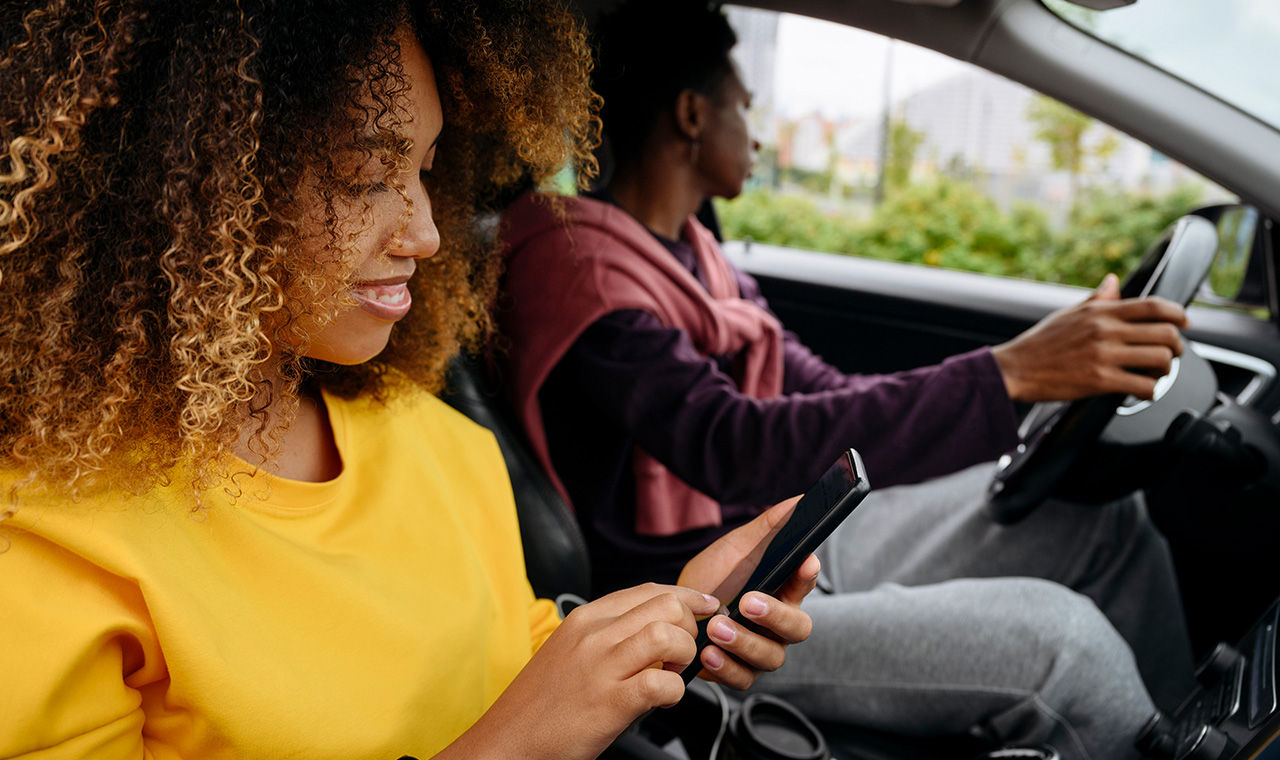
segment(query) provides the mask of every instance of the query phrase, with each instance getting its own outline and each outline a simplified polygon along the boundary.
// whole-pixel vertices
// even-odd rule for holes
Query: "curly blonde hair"
[[[282,3],[265,0],[214,0],[192,4],[158,0],[40,0],[0,18],[0,299],[9,311],[0,328],[0,458],[24,483],[74,491],[127,468],[129,485],[139,491],[163,480],[175,464],[220,462],[245,423],[246,406],[265,428],[264,396],[293,409],[303,382],[317,383],[343,396],[383,393],[402,378],[437,391],[450,357],[489,334],[489,309],[500,267],[493,244],[477,233],[477,220],[515,187],[538,182],[570,162],[590,177],[598,134],[598,99],[589,89],[590,55],[581,25],[560,3],[548,0],[322,0]],[[306,178],[320,192],[330,244],[341,251],[360,226],[335,210],[351,182],[346,157],[363,150],[356,138],[369,128],[392,137],[408,113],[395,33],[406,25],[417,33],[436,70],[445,121],[429,189],[444,247],[410,283],[416,305],[377,360],[348,369],[290,356],[274,388],[261,374],[274,346],[305,344],[307,325],[325,319],[304,305],[345,287],[340,276],[320,272],[299,254],[298,189]],[[392,139],[383,162],[403,166],[409,147]],[[215,479],[214,465],[198,464],[203,480]]]

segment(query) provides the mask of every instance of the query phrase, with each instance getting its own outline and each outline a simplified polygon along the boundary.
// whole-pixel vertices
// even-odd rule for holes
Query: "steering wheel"
[[[1002,456],[988,490],[988,512],[997,523],[1007,525],[1021,520],[1052,493],[1083,450],[1095,442],[1115,417],[1133,415],[1130,410],[1161,406],[1160,401],[1178,396],[1179,381],[1195,374],[1194,383],[1208,371],[1206,363],[1187,352],[1176,358],[1170,372],[1156,384],[1155,398],[1149,403],[1114,393],[1065,403],[1039,403],[1033,407],[1020,431],[1022,441],[1012,453]],[[1206,276],[1218,248],[1217,228],[1204,217],[1189,215],[1179,219],[1164,232],[1126,279],[1121,289],[1121,298],[1157,296],[1184,306],[1189,303]],[[1179,371],[1181,364],[1196,368],[1197,372]],[[1169,414],[1148,415],[1163,418]]]

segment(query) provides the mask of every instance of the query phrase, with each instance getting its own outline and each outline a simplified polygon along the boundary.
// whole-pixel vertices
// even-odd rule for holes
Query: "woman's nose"
[[[440,238],[438,230],[434,222],[429,198],[424,187],[421,191],[412,195],[413,207],[407,226],[400,236],[401,245],[389,253],[393,255],[416,258],[428,258],[436,254],[440,247]]]

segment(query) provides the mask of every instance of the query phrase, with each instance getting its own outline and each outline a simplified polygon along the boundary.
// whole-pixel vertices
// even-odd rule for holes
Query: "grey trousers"
[[[1066,758],[1137,758],[1132,743],[1157,704],[1171,710],[1192,687],[1190,647],[1167,546],[1148,520],[1141,500],[1128,499],[1095,508],[1047,501],[1022,523],[1006,527],[993,524],[983,511],[983,495],[993,467],[983,465],[919,485],[875,491],[818,552],[823,564],[822,588],[804,603],[814,622],[814,633],[807,643],[790,649],[785,667],[762,678],[756,688],[783,696],[815,719],[850,723],[905,734],[978,734],[1009,743],[1050,743]]]

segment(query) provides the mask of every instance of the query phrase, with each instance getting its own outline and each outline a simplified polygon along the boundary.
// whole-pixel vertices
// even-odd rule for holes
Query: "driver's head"
[[[707,195],[730,197],[738,194],[749,173],[756,144],[746,124],[746,112],[751,99],[729,55],[737,39],[721,9],[679,0],[630,0],[602,19],[598,27],[598,60],[592,84],[604,100],[602,117],[616,172],[623,172],[666,144],[680,143]]]

